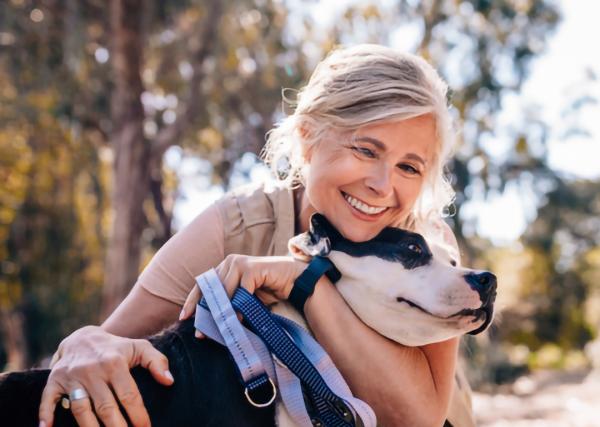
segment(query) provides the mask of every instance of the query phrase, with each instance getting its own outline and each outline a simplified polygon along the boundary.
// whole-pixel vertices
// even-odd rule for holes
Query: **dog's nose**
[[[487,305],[493,303],[496,296],[497,280],[495,275],[489,272],[486,271],[482,272],[474,273],[469,273],[464,276],[467,282],[472,289],[478,292],[483,305]]]

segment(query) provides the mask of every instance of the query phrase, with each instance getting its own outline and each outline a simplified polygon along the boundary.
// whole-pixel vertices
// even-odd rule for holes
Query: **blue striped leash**
[[[343,378],[325,351],[307,331],[292,321],[272,313],[255,297],[243,288],[239,288],[231,301],[213,268],[195,279],[204,296],[196,309],[195,327],[209,338],[227,346],[238,368],[248,401],[255,406],[261,407],[271,405],[276,397],[277,385],[286,409],[298,426],[351,427],[357,425],[376,427],[375,414],[366,403],[354,397]],[[250,329],[239,323],[235,310],[241,312]],[[305,398],[310,401],[311,411],[306,408]],[[264,396],[261,401],[255,395]]]

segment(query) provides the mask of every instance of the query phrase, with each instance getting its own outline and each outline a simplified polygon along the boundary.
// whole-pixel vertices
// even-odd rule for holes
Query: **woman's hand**
[[[174,379],[168,369],[168,359],[146,340],[124,338],[113,335],[96,326],[87,326],[76,331],[62,341],[53,360],[52,370],[42,396],[39,412],[40,426],[52,427],[55,407],[62,395],[68,394],[75,389],[81,388],[88,392],[89,398],[71,401],[71,410],[78,424],[83,427],[100,426],[97,417],[107,426],[126,426],[127,424],[119,409],[115,396],[124,408],[134,427],[150,426],[150,420],[137,386],[129,370],[133,367],[139,365],[149,370],[154,379],[164,385],[171,385]]]
[[[240,285],[261,299],[264,303],[268,304],[287,299],[293,286],[294,281],[306,268],[307,264],[290,256],[251,256],[231,254],[227,256],[215,269],[230,298]],[[189,317],[195,312],[196,305],[200,299],[201,293],[197,285],[193,287],[186,300],[180,316],[180,321]],[[198,332],[195,336],[202,336]]]

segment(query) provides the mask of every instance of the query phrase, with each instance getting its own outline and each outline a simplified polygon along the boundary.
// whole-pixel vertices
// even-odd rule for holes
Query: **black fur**
[[[432,253],[424,238],[419,234],[397,228],[387,227],[371,240],[363,242],[354,242],[347,239],[339,233],[323,215],[316,213],[311,216],[310,232],[312,243],[316,244],[320,238],[328,238],[330,243],[330,250],[340,251],[356,257],[372,255],[391,262],[400,262],[407,269],[412,269],[429,264],[432,258]]]
[[[132,369],[132,374],[137,383],[154,427],[167,426],[246,427],[261,427],[274,426],[274,404],[267,408],[256,408],[247,403],[236,369],[226,348],[208,339],[199,340],[194,338],[193,319],[177,324],[160,334],[149,339],[153,345],[167,356],[170,370],[176,380],[171,387],[162,386],[153,379],[147,370],[139,367]],[[38,427],[38,409],[42,392],[49,374],[49,370],[30,370],[30,371],[6,373],[0,376],[0,424],[4,427]],[[55,412],[55,426],[77,426],[70,411],[62,408],[59,403]]]

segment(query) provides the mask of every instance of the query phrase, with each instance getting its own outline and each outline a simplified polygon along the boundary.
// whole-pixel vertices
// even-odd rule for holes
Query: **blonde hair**
[[[432,66],[418,56],[378,45],[362,44],[351,47],[335,49],[317,66],[306,86],[298,92],[295,103],[284,96],[284,100],[295,107],[294,112],[282,120],[267,135],[267,141],[262,156],[278,179],[293,187],[304,182],[302,172],[305,163],[299,138],[301,130],[307,131],[301,136],[308,145],[318,143],[327,132],[352,131],[369,124],[407,119],[431,113],[435,118],[438,141],[428,179],[407,221],[399,225],[413,230],[420,224],[441,216],[454,199],[454,192],[444,174],[444,167],[452,152],[455,138],[447,101],[448,87]]]

